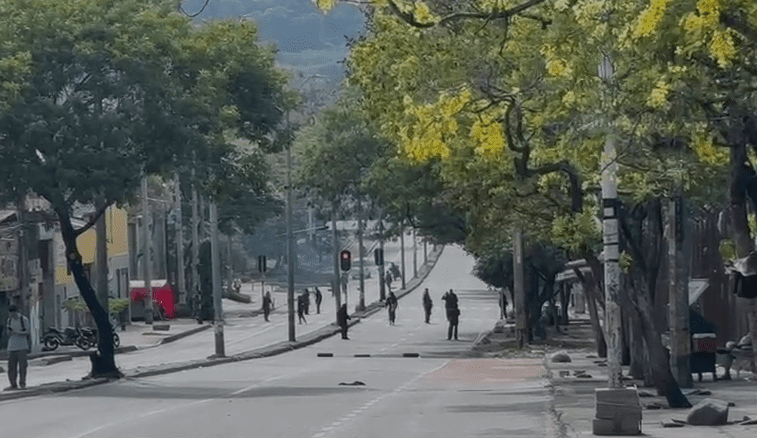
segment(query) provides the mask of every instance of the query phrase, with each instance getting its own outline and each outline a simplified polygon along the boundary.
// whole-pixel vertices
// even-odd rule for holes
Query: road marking
[[[136,419],[143,419],[179,409],[205,404],[212,401],[218,400],[218,397],[196,401],[181,405],[175,405],[154,411],[146,412],[138,416]],[[96,427],[77,435],[73,436],[69,438],[83,438],[110,427],[129,422],[134,421],[134,416],[127,419],[121,419],[105,424]],[[287,376],[283,374],[262,381],[231,393],[228,395],[233,396],[280,379]]]

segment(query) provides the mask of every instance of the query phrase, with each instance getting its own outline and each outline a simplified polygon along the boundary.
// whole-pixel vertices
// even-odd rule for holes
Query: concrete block
[[[153,324],[153,330],[156,331],[169,331],[170,329],[170,324]]]
[[[592,431],[594,435],[637,435],[641,433],[641,422],[630,419],[626,420],[594,419]]]
[[[596,413],[594,417],[604,419],[612,419],[630,417],[641,419],[642,414],[642,410],[641,406],[603,403],[601,402],[596,402]]]
[[[640,405],[639,401],[638,390],[635,388],[597,388],[595,391],[595,401],[600,402],[614,404],[634,405],[636,406]]]

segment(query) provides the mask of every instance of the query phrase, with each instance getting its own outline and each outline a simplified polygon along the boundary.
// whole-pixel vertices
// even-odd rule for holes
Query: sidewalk
[[[498,323],[494,330],[481,338],[474,349],[484,356],[492,357],[525,357],[542,358],[552,400],[551,412],[556,438],[593,437],[593,420],[596,414],[595,399],[595,389],[608,387],[606,359],[599,359],[593,346],[593,337],[588,320],[571,319],[571,323],[562,329],[565,333],[560,335],[550,330],[549,341],[532,344],[522,350],[515,349],[513,323]],[[655,388],[645,388],[642,381],[625,380],[627,386],[635,385],[638,389],[642,406],[642,436],[662,438],[676,437],[707,438],[717,437],[748,438],[757,437],[757,425],[737,425],[746,418],[757,420],[757,375],[742,370],[739,379],[732,371],[732,381],[712,380],[712,374],[704,374],[702,383],[695,374],[693,388],[682,389],[692,406],[706,398],[713,398],[732,403],[728,416],[729,425],[719,426],[696,426],[685,424],[689,408],[679,409],[669,409],[665,397],[657,396]],[[565,350],[572,361],[567,363],[550,362],[551,354]],[[717,375],[722,377],[724,370],[719,367]],[[623,371],[626,376],[628,368],[623,366]]]
[[[139,322],[128,325],[126,331],[116,330],[121,340],[121,347],[117,349],[116,364],[126,362],[127,356],[121,354],[138,351],[146,354],[139,358],[138,366],[119,366],[126,377],[137,378],[276,355],[309,345],[339,333],[339,329],[334,323],[335,309],[330,294],[325,293],[320,315],[315,314],[315,306],[311,301],[311,314],[307,317],[310,324],[300,326],[296,342],[282,341],[271,342],[272,336],[252,336],[240,326],[262,319],[249,317],[259,315],[259,299],[247,304],[239,303],[224,299],[224,315],[246,315],[225,317],[225,341],[227,345],[253,342],[252,347],[229,355],[231,348],[227,347],[227,357],[210,358],[205,354],[195,355],[196,359],[167,363],[160,346],[168,344],[181,338],[210,330],[213,326],[209,324],[199,324],[193,319],[177,319],[169,321],[156,321],[152,326]],[[83,351],[75,347],[60,347],[56,351],[30,354],[28,386],[26,390],[0,392],[0,401],[77,389],[107,382],[104,378],[94,379],[82,378],[82,369],[88,369],[88,356],[93,350]],[[406,282],[406,288],[395,292],[400,298],[419,286],[434,266],[443,249],[439,247],[437,251],[429,251],[428,262],[419,268],[417,277]],[[366,311],[352,313],[351,325],[359,323],[360,319],[383,309],[383,304],[378,302],[378,285],[366,283],[366,303],[373,297],[376,301],[366,305]],[[271,319],[277,317],[282,320],[286,315],[286,300],[279,301]],[[358,291],[350,289],[350,308],[357,302]],[[168,330],[154,330],[155,326],[168,324]],[[254,291],[249,283],[245,287],[244,294]],[[71,360],[77,361],[77,368],[70,365]]]
[[[709,397],[733,403],[727,416],[730,424],[721,426],[696,426],[685,424],[689,408],[669,409],[665,397],[657,396],[656,389],[643,387],[643,382],[628,380],[626,386],[636,385],[639,391],[642,408],[642,435],[661,438],[676,437],[699,438],[710,438],[719,436],[737,438],[753,438],[757,436],[757,425],[738,425],[744,418],[757,419],[757,377],[743,370],[740,378],[729,381],[720,380],[712,382],[711,373],[700,382],[695,380],[693,388],[683,390],[692,406]],[[595,416],[595,397],[594,392],[596,388],[607,388],[608,384],[606,361],[597,359],[591,350],[567,350],[573,362],[567,363],[553,363],[548,360],[549,352],[545,356],[545,364],[550,382],[550,388],[553,398],[553,408],[554,420],[560,433],[559,437],[592,437],[592,422]],[[718,375],[724,374],[722,368]]]

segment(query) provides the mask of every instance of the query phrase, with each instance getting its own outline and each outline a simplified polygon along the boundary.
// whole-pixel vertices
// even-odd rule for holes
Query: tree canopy
[[[95,298],[94,290],[84,274],[75,238],[91,226],[109,204],[125,202],[138,186],[142,176],[149,174],[172,176],[175,170],[195,168],[209,195],[223,197],[225,181],[234,169],[239,176],[264,170],[254,152],[243,157],[231,141],[241,136],[261,150],[275,149],[276,130],[288,100],[283,88],[287,76],[273,66],[273,48],[257,44],[257,28],[251,21],[219,21],[196,27],[176,9],[176,2],[160,0],[61,0],[8,1],[0,3],[0,74],[3,80],[0,98],[0,185],[4,192],[16,197],[33,191],[49,201],[60,224],[68,260],[77,285],[103,335],[99,347],[103,366],[95,368],[104,374],[116,373],[107,314]],[[99,208],[84,228],[74,229],[71,220],[75,204],[96,204]]]

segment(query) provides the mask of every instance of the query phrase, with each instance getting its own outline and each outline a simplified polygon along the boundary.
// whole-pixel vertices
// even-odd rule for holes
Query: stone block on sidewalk
[[[727,424],[728,419],[729,405],[727,402],[712,398],[706,398],[692,407],[687,416],[687,423],[693,425],[722,425]]]
[[[567,352],[567,351],[562,350],[555,353],[550,358],[551,362],[558,363],[568,363],[572,361],[570,357]]]
[[[170,324],[153,324],[153,330],[156,331],[169,331],[170,329]]]
[[[637,435],[641,434],[641,422],[640,418],[632,418],[617,419],[601,419],[597,418],[593,419],[593,434],[602,436],[615,435]]]
[[[596,435],[636,435],[641,433],[642,410],[636,388],[599,388],[595,390],[595,402],[596,414],[593,423],[593,433]]]

